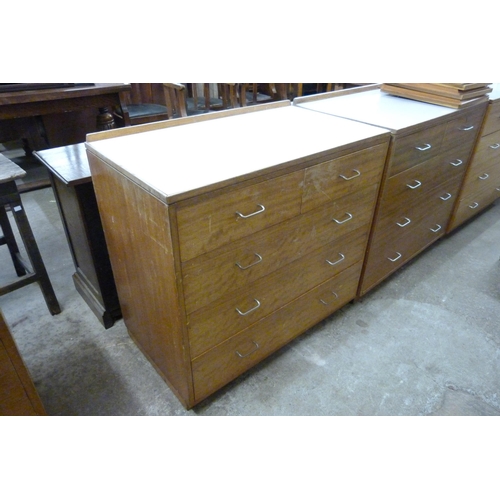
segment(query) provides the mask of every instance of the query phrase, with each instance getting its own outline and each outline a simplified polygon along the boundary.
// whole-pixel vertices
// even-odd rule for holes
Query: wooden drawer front
[[[192,363],[195,397],[196,401],[202,399],[229,382],[314,325],[337,310],[355,297],[356,287],[360,270],[361,262],[339,274],[334,278],[313,289],[237,335],[232,337],[195,359]]]
[[[441,145],[447,124],[445,123],[409,135],[404,137],[396,137],[393,144],[393,150],[390,165],[389,175],[393,176],[413,166],[426,161],[440,153],[441,149]]]
[[[485,121],[484,127],[482,131],[482,135],[484,136],[500,130],[500,101],[488,105],[489,107]]]
[[[278,309],[307,291],[362,260],[369,230],[361,228],[330,244],[326,245],[302,258],[297,260],[273,273],[256,281],[251,285],[235,293],[231,293],[188,316],[188,326],[192,359]]]
[[[304,189],[302,208],[303,213],[331,201],[355,192],[368,186],[379,185],[383,171],[387,150],[387,144],[376,146],[333,160],[316,165],[305,170]]]
[[[500,164],[500,131],[491,134],[483,137],[479,140],[473,160],[471,166],[473,169],[477,164],[490,163],[496,163]]]
[[[184,263],[182,269],[186,313],[189,314],[230,292],[243,287],[293,261],[359,228],[368,228],[371,222],[377,187],[373,186],[324,206],[276,226],[272,227],[202,256],[197,259]]]
[[[470,171],[460,197],[465,198],[473,197],[475,193],[479,193],[488,192],[500,186],[500,165],[499,168],[486,168],[482,170],[477,169],[474,171]]]
[[[303,170],[287,175],[211,198],[193,205],[179,207],[177,214],[181,260],[186,261],[235,240],[288,219],[300,213],[303,178]]]
[[[377,230],[372,241],[368,255],[366,267],[364,272],[360,289],[360,295],[365,293],[407,262],[430,244],[444,235],[446,230],[452,208],[452,203],[435,204],[428,211],[412,214],[412,223],[402,228],[388,224],[381,224],[381,230]],[[404,216],[398,222],[405,224]]]
[[[421,204],[424,208],[432,191],[441,184],[450,182],[457,187],[462,177],[465,164],[455,167],[448,161],[439,156],[412,168],[404,171],[388,180],[382,196],[381,209],[382,214],[398,211],[401,206]]]
[[[472,147],[482,124],[483,117],[486,109],[484,105],[481,105],[465,111],[458,117],[452,120],[448,123],[442,145],[443,151],[457,148]]]
[[[450,230],[453,229],[472,217],[479,213],[500,197],[500,179],[495,186],[491,183],[482,189],[482,190],[471,193],[461,199],[458,204]]]

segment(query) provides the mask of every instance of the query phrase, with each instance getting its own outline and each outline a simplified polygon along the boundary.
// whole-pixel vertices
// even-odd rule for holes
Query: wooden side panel
[[[9,416],[26,416],[47,415],[34,385],[30,375],[20,355],[3,316],[0,310],[0,415]]]
[[[120,301],[123,317],[129,333],[185,405],[190,406],[193,400],[187,336],[184,331],[185,318],[179,300],[177,276],[178,272],[175,265],[174,246],[171,236],[169,207],[120,174],[89,151],[89,162]]]

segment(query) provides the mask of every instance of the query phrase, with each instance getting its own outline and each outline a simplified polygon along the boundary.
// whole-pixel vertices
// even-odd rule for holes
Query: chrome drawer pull
[[[347,177],[341,174],[338,176],[345,180],[348,181],[360,176],[361,174],[358,170],[354,169],[353,168],[353,172],[355,172],[355,175],[351,176],[352,177]]]
[[[406,222],[404,223],[397,222],[396,224],[400,227],[404,227],[411,223],[411,220],[409,218],[405,217],[404,218]]]
[[[413,185],[407,184],[407,188],[408,187],[411,189],[415,189],[421,186],[422,183],[420,181],[416,180],[413,182],[416,182],[416,185]]]
[[[432,147],[431,144],[426,143],[424,146],[416,146],[415,148],[420,151],[425,151],[431,148]]]
[[[450,162],[451,165],[455,167],[457,167],[463,164],[463,161],[459,159],[457,159],[456,162]]]
[[[338,224],[342,224],[352,219],[353,218],[352,214],[346,212],[347,218],[341,221],[338,220],[334,218],[332,220],[336,222]]]
[[[396,251],[397,257],[393,259],[388,257],[386,258],[392,262],[394,262],[398,260],[402,257],[402,254],[398,252],[397,253]]]
[[[469,208],[474,209],[478,207],[480,205],[476,202],[475,202],[471,205],[469,205]]]
[[[240,217],[245,219],[248,218],[252,217],[265,211],[265,207],[263,205],[259,204],[257,205],[261,208],[259,210],[253,213],[247,215],[243,215],[243,214],[237,211],[236,210],[236,214]]]
[[[241,358],[243,358],[247,357],[258,350],[260,347],[258,343],[254,341],[251,342],[256,346],[253,350],[252,350],[246,354],[242,355],[238,350],[235,351],[237,355]]]
[[[254,254],[257,258],[258,259],[254,262],[247,266],[243,266],[238,262],[236,262],[236,267],[237,265],[240,269],[244,270],[248,269],[261,262],[263,259],[260,254],[255,253]]]
[[[254,298],[253,300],[255,301],[257,305],[245,312],[243,312],[238,308],[236,308],[236,310],[241,316],[245,316],[259,308],[261,304],[258,300]]]
[[[500,188],[496,188],[496,191],[500,191]]]
[[[345,259],[345,256],[341,253],[339,253],[340,257],[341,258],[334,262],[332,262],[327,259],[326,258],[326,262],[330,265],[333,266],[341,262]]]
[[[325,300],[321,299],[319,299],[322,304],[327,305],[328,305],[334,301],[326,302]],[[338,299],[338,294],[333,291],[330,292],[334,295],[335,299]]]
[[[500,146],[500,144],[498,143],[497,143],[493,145],[488,146],[493,149],[498,149]]]
[[[460,130],[463,131],[469,131],[475,128],[474,127],[472,124],[471,126],[461,127]]]
[[[431,228],[429,229],[433,232],[436,233],[441,230],[442,227],[438,224],[436,224],[436,228],[435,229]]]
[[[484,174],[477,177],[481,180],[485,180],[490,177],[489,176],[487,173],[486,173],[484,173]]]
[[[444,201],[450,200],[449,199],[453,196],[449,193],[445,193],[447,194],[444,196],[440,196],[440,199]]]

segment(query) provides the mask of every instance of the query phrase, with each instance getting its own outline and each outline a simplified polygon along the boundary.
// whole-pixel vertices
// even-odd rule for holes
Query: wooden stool
[[[18,279],[4,285],[0,285],[0,296],[37,281],[41,289],[48,308],[52,315],[60,313],[61,310],[53,289],[23,206],[17,187],[15,179],[22,177],[27,173],[6,157],[0,154],[0,225],[3,235],[0,239],[0,244],[6,244],[11,255]],[[32,269],[22,260],[6,211],[9,206],[16,223],[30,261]]]

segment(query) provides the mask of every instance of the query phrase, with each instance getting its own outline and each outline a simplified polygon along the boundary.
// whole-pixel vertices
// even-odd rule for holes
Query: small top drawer
[[[362,150],[355,153],[319,164],[306,169],[304,180],[304,189],[302,209],[303,213],[331,201],[367,187],[379,184],[383,170],[387,151],[387,143]]]
[[[443,150],[449,150],[460,147],[472,146],[475,139],[481,126],[484,115],[486,110],[485,105],[479,105],[467,110],[458,117],[448,122],[448,123],[442,145]]]
[[[500,130],[500,100],[491,104],[488,109],[482,134],[484,136],[489,134]]]
[[[403,137],[397,137],[394,139],[393,152],[390,166],[389,175],[392,176],[422,162],[426,161],[440,153],[443,137],[448,123],[443,123]]]
[[[210,198],[195,204],[178,207],[177,216],[181,260],[185,261],[212,250],[230,242],[300,214],[303,179],[303,171],[296,172]]]

